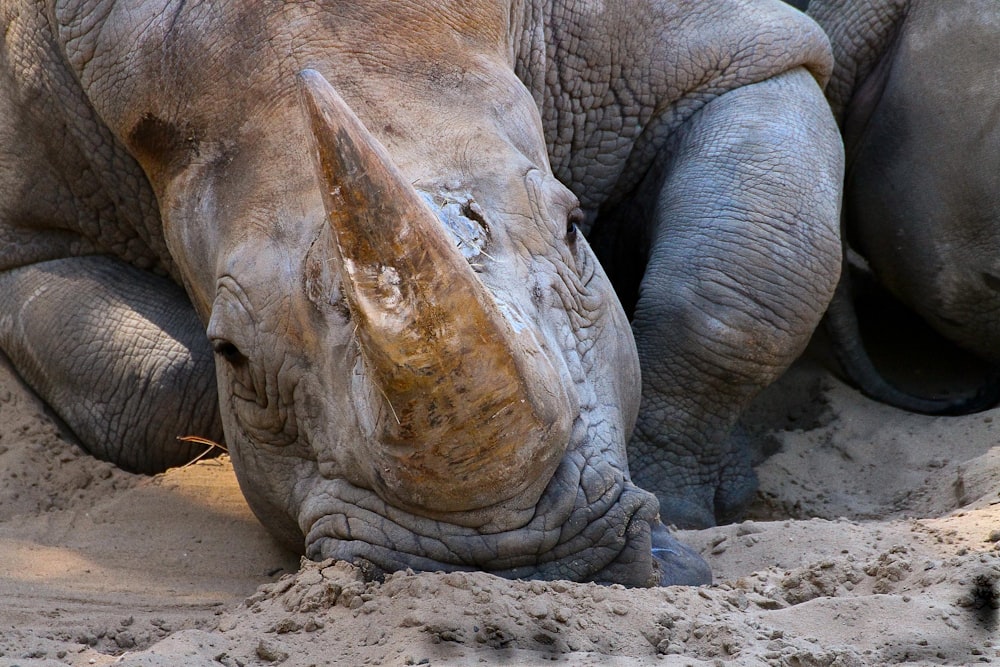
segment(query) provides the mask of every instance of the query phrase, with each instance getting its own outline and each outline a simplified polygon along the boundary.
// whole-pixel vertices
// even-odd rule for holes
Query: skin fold
[[[841,144],[821,90],[831,70],[829,43],[814,22],[777,1],[569,3],[410,2],[144,3],[2,1],[6,30],[0,53],[0,345],[21,373],[94,453],[137,471],[157,471],[193,455],[177,434],[225,439],[250,508],[277,537],[315,558],[342,558],[369,564],[371,571],[484,569],[505,576],[653,585],[709,581],[704,561],[669,535],[665,525],[702,526],[735,516],[755,491],[748,456],[729,433],[744,406],[800,353],[828,302],[839,272],[839,188],[843,168]]]

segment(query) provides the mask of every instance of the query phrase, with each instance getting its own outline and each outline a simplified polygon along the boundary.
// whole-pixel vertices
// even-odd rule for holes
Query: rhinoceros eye
[[[584,212],[579,208],[575,208],[567,214],[566,240],[571,243],[575,241],[579,232],[579,225],[583,223],[584,219]]]
[[[236,345],[229,341],[220,339],[212,340],[212,346],[215,353],[231,365],[238,366],[246,364],[247,358],[239,349]]]

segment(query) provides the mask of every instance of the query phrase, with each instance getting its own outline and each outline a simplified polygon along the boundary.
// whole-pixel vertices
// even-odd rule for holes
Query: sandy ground
[[[227,459],[204,462],[152,478],[131,475],[90,458],[68,440],[34,397],[0,365],[0,666],[108,665],[194,667],[361,665],[571,664],[576,665],[761,665],[1000,664],[997,600],[1000,572],[1000,411],[955,418],[930,418],[869,402],[812,363],[800,363],[763,397],[748,419],[749,431],[770,457],[760,465],[761,491],[747,522],[681,535],[705,554],[717,577],[712,587],[639,590],[567,583],[512,582],[481,574],[395,574],[382,583],[365,583],[353,567],[334,563],[303,563],[274,544],[243,503]]]

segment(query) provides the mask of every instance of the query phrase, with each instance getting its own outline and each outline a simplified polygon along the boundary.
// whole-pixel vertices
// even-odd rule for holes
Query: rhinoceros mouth
[[[706,583],[711,579],[707,566],[697,554],[671,537],[659,521],[656,497],[637,487],[599,451],[592,458],[583,453],[593,447],[570,447],[532,513],[520,527],[493,532],[415,515],[386,503],[378,494],[340,479],[329,480],[304,503],[301,524],[306,535],[306,555],[315,561],[330,558],[358,563],[367,562],[386,572],[410,569],[421,571],[486,571],[506,578],[587,581],[638,586]]]
[[[652,560],[651,525],[656,519],[656,505],[650,506],[646,493],[627,483],[612,491],[613,497],[593,507],[585,505],[573,508],[563,521],[542,511],[521,528],[495,533],[483,533],[474,529],[426,519],[388,506],[375,494],[338,480],[327,490],[322,517],[313,522],[306,538],[308,556],[315,560],[330,558],[355,562],[366,560],[387,572],[409,569],[424,571],[484,570],[507,578],[564,579],[579,581],[604,581],[644,587],[660,583]]]

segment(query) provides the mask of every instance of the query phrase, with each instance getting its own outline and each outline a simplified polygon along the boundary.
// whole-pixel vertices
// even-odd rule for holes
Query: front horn
[[[314,138],[314,150],[327,218],[332,231],[331,258],[340,270],[344,294],[357,327],[357,338],[365,369],[376,388],[375,427],[361,460],[370,461],[369,480],[377,493],[392,504],[430,515],[486,508],[525,494],[533,497],[517,499],[517,505],[533,506],[564,453],[572,422],[570,403],[559,375],[531,331],[521,324],[516,330],[457,249],[441,223],[389,157],[386,151],[320,73],[308,69],[299,74],[302,95]]]

